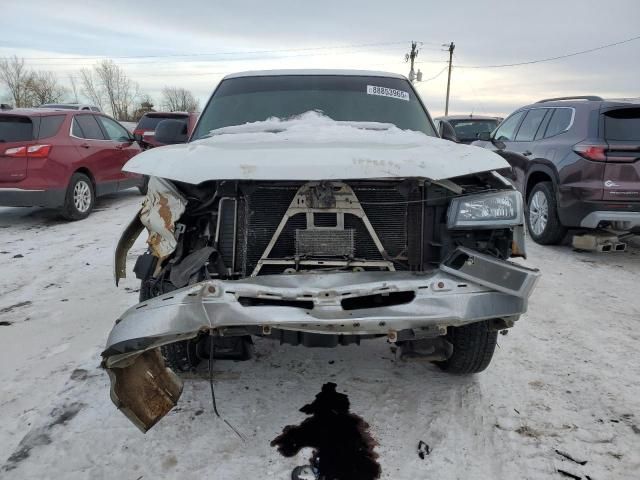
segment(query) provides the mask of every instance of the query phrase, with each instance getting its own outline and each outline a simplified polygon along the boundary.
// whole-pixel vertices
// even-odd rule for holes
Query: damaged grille
[[[264,185],[248,187],[238,205],[238,218],[236,246],[236,268],[244,275],[250,275],[269,243],[302,183],[279,185]],[[269,255],[270,259],[309,255],[350,257],[375,261],[384,260],[363,221],[355,215],[344,214],[344,230],[307,230],[307,220],[305,214],[297,214],[290,218]],[[407,247],[407,208],[406,199],[400,192],[395,184],[361,185],[348,182],[361,204],[388,257],[395,258],[404,255]],[[336,223],[335,214],[315,213],[314,223],[315,227],[334,227]],[[259,274],[281,273],[285,266],[265,265]],[[396,265],[396,269],[402,269],[402,265]]]
[[[300,257],[309,256],[348,257],[352,257],[355,251],[354,230],[352,229],[339,230],[335,229],[296,229],[295,236],[295,247],[296,255]]]

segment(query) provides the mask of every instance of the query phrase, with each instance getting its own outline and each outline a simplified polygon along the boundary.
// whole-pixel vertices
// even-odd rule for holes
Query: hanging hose
[[[217,417],[221,419],[243,442],[246,442],[246,438],[224,418],[222,418],[218,411],[216,401],[214,388],[213,373],[213,367],[215,351],[214,336],[210,334],[210,348],[208,364],[209,374],[209,380],[212,399],[213,410]]]

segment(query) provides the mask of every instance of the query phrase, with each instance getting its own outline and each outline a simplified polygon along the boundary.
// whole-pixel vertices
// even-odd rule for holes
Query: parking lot
[[[506,336],[499,336],[499,348],[488,371],[472,377],[450,377],[428,363],[400,361],[382,339],[334,349],[307,349],[256,339],[256,357],[248,362],[216,361],[214,371],[219,412],[245,436],[243,441],[213,414],[206,372],[189,377],[179,405],[144,437],[110,402],[108,376],[99,368],[100,354],[113,322],[123,310],[137,302],[137,281],[132,274],[116,289],[112,277],[112,251],[122,228],[135,213],[141,198],[134,189],[102,198],[89,219],[70,223],[58,220],[56,212],[39,209],[0,208],[0,370],[1,477],[9,479],[36,478],[94,479],[211,478],[287,478],[294,466],[305,463],[311,452],[307,448],[294,458],[284,458],[269,444],[286,425],[297,424],[306,416],[297,410],[312,400],[326,381],[336,382],[338,391],[348,394],[352,411],[369,423],[384,478],[492,479],[501,478],[563,478],[559,470],[590,479],[634,479],[640,466],[640,405],[638,347],[640,248],[637,243],[622,253],[602,254],[573,252],[570,246],[544,247],[528,242],[529,263],[544,273],[526,314]],[[145,247],[142,237],[130,252],[129,267]],[[416,447],[421,440],[429,446],[429,454],[420,459]]]

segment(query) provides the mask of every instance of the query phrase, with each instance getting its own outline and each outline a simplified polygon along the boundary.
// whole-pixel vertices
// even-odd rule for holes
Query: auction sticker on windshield
[[[375,95],[382,96],[404,100],[408,101],[410,100],[409,93],[405,91],[395,89],[386,87],[367,85],[367,94],[371,95]]]

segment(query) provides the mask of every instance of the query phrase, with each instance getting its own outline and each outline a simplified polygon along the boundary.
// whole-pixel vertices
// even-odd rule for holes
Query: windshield
[[[193,135],[192,140],[204,137],[213,129],[265,120],[271,117],[288,118],[310,111],[319,111],[334,120],[391,123],[402,129],[419,131],[431,136],[437,136],[425,111],[407,80],[396,78],[358,76],[309,75],[285,75],[232,78],[222,81],[202,114],[196,130]]]
[[[498,125],[498,120],[485,119],[479,120],[465,119],[463,120],[449,120],[449,122],[453,127],[459,140],[477,140],[478,133],[491,133]]]

